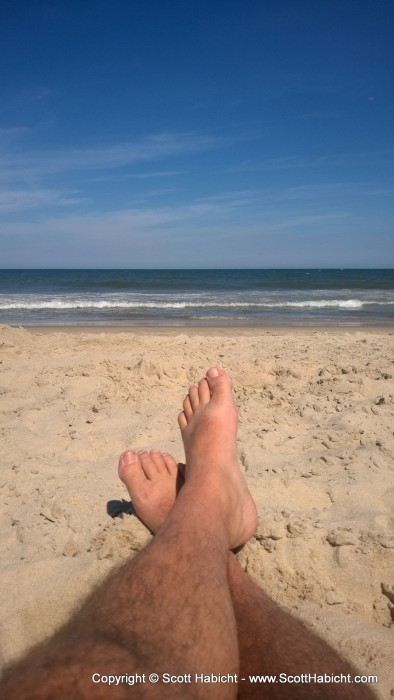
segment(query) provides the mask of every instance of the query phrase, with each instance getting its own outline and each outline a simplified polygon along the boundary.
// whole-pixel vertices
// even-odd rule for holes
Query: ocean
[[[15,326],[280,326],[371,326],[394,325],[394,270],[257,270],[90,270],[0,270],[0,323]]]

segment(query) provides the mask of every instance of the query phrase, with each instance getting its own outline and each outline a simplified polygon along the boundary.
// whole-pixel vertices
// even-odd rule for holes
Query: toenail
[[[127,452],[123,454],[123,462],[126,464],[131,464],[136,462],[137,460],[137,456],[135,452],[131,451],[127,451]]]
[[[207,375],[209,378],[214,378],[219,376],[219,370],[216,368],[210,368],[212,369],[208,370]]]

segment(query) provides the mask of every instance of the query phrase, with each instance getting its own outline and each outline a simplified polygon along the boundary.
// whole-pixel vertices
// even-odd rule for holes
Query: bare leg
[[[367,700],[373,697],[372,693],[361,685],[354,686],[342,684],[323,685],[310,683],[301,685],[289,684],[250,683],[248,679],[251,675],[277,675],[282,673],[295,676],[305,673],[320,675],[329,674],[354,674],[358,673],[339,657],[327,644],[304,627],[300,622],[284,611],[260,588],[255,584],[239,565],[234,555],[230,553],[228,572],[231,593],[237,623],[240,663],[240,678],[246,678],[239,683],[238,698],[244,700],[267,698],[322,699],[338,698],[342,700],[358,698]],[[128,489],[139,516],[153,532],[157,532],[164,522],[175,501],[177,464],[170,455],[156,452],[135,454],[127,451],[120,458],[120,475]],[[141,475],[143,471],[153,476],[141,486]],[[156,462],[159,466],[159,472],[152,474]],[[184,464],[178,478],[182,478]]]
[[[237,624],[240,653],[240,677],[247,678],[251,675],[277,675],[298,676],[302,674],[331,675],[357,675],[357,671],[337,655],[331,647],[311,632],[301,623],[279,607],[263,590],[259,588],[241,568],[234,555],[230,555],[229,564],[229,577]],[[376,696],[365,686],[340,683],[308,683],[302,684],[286,683],[254,684],[247,681],[240,681],[238,698],[245,700],[267,698],[273,700],[371,700]]]
[[[238,671],[239,659],[236,624],[228,583],[228,549],[247,541],[255,529],[256,513],[254,504],[235,459],[236,413],[232,398],[230,382],[226,376],[211,369],[208,380],[203,381],[191,393],[194,398],[184,400],[184,411],[180,417],[188,463],[186,481],[168,517],[157,535],[147,548],[125,565],[91,596],[77,615],[48,643],[38,648],[5,676],[1,696],[18,700],[36,700],[109,697],[107,686],[92,684],[92,674],[145,674],[147,678],[150,673],[235,675]],[[138,685],[138,698],[184,698],[186,693],[183,684],[146,683]],[[190,698],[235,698],[237,693],[237,684],[194,684],[186,690]],[[136,696],[136,688],[124,684],[111,687],[111,699]]]
[[[240,676],[247,679],[251,675],[275,675],[284,674],[295,676],[305,673],[320,675],[356,675],[356,671],[345,662],[322,640],[309,631],[305,626],[283,610],[260,588],[254,584],[250,578],[240,567],[234,555],[230,553],[228,571],[230,588],[237,624],[240,660]],[[176,463],[170,455],[155,452],[135,454],[127,451],[121,457],[119,471],[140,517],[153,532],[157,532],[164,522],[175,501]],[[342,684],[278,684],[254,684],[247,681],[240,681],[238,697],[244,700],[267,697],[273,700],[277,698],[312,698],[367,699],[373,697],[372,691],[360,685]],[[195,389],[191,387],[189,399],[185,402],[187,411],[189,402],[194,400]],[[182,427],[183,416],[179,419]]]
[[[311,632],[272,601],[267,594],[256,586],[239,566],[234,556],[230,554],[229,565],[229,583],[236,617],[240,652],[240,661],[241,677],[247,678],[251,674],[278,675],[283,672],[289,675],[299,675],[303,672],[321,675],[325,673],[338,675],[342,674],[354,676],[357,672],[337,655],[325,642]],[[316,698],[328,700],[349,699],[366,700],[375,697],[369,689],[360,685],[343,684],[307,684],[303,685],[287,684],[254,685],[241,681],[239,687],[239,698],[251,699],[256,698],[303,700]],[[189,404],[194,411],[197,392],[195,387],[191,387],[179,422],[185,446],[187,473],[189,461],[187,437],[187,429],[183,416],[188,413]],[[223,447],[212,434],[211,440],[219,451]],[[228,415],[223,418],[228,421]]]

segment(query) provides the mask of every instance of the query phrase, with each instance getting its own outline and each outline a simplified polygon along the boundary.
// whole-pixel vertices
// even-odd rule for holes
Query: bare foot
[[[178,491],[184,482],[183,473],[183,465],[178,465],[172,456],[167,453],[162,453],[157,450],[135,452],[128,450],[120,455],[118,471],[119,476],[127,488],[133,505],[138,516],[147,527],[154,533],[159,530],[174,504]]]
[[[185,478],[187,487],[192,486],[201,493],[203,490],[208,508],[218,508],[222,506],[231,549],[244,543],[253,535],[257,522],[257,513],[255,504],[249,491],[244,477],[238,465],[236,447],[237,423],[237,411],[233,400],[231,380],[222,369],[211,368],[205,377],[196,385],[191,386],[183,404],[183,410],[179,415],[178,420],[182,435],[185,450],[187,469]]]

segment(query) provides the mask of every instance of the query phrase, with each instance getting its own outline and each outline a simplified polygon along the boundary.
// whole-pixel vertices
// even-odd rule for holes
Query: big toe
[[[119,477],[129,490],[134,488],[138,488],[146,479],[144,472],[143,473],[141,462],[138,454],[130,449],[121,454],[119,459],[118,470]]]
[[[220,368],[211,368],[206,372],[206,377],[212,396],[213,397],[217,396],[220,398],[231,398],[232,394],[232,383],[230,377]]]

